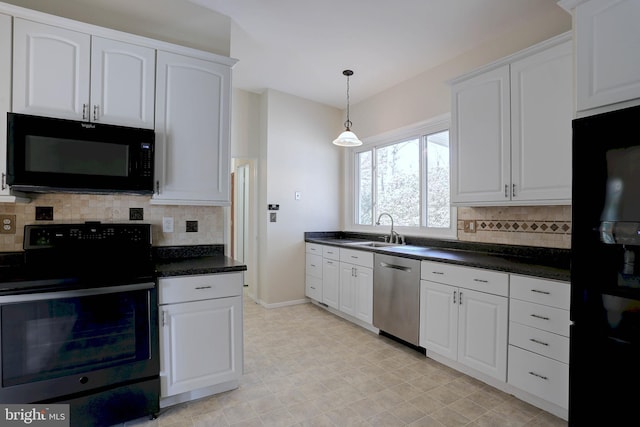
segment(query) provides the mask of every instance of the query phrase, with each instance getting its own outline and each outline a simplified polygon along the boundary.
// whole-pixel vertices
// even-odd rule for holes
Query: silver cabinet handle
[[[506,198],[510,197],[508,195],[508,186],[509,185],[505,184],[504,194],[505,198]]]
[[[310,264],[311,267],[316,267],[316,265],[314,264]]]
[[[549,346],[549,344],[538,340],[533,338],[530,338],[529,340],[534,343],[546,346]]]
[[[2,176],[2,178],[1,189],[4,190],[7,188],[6,181],[6,175],[3,171]]]
[[[99,106],[96,104],[93,109],[93,121],[98,121],[98,116]]]
[[[200,287],[195,287],[196,290],[210,289],[213,287],[209,286],[204,286]]]
[[[512,197],[516,197],[516,184],[512,184]]]
[[[432,270],[432,274],[439,275],[444,275],[444,274],[443,272],[433,271]]]
[[[167,313],[164,309],[162,312],[162,325],[163,327],[166,326],[167,322],[166,321]]]
[[[82,107],[82,120],[84,121],[88,120],[87,113],[87,109],[88,105],[87,104],[83,104]]]
[[[548,380],[548,377],[541,375],[531,371],[529,371],[529,374],[533,376],[537,377],[544,380]]]
[[[550,318],[543,316],[535,314],[532,314],[529,316],[543,320],[550,320]]]
[[[531,292],[543,294],[548,295],[550,295],[550,292],[546,291],[539,290],[535,289],[531,289]]]
[[[476,282],[484,283],[488,283],[488,280],[480,279],[472,279]]]
[[[459,304],[462,305],[463,299],[462,300],[463,293],[461,290],[459,293]]]
[[[454,291],[453,294],[453,303],[455,306],[456,302],[456,297],[457,291]]]
[[[159,196],[160,192],[159,181],[158,179],[156,182],[156,194],[158,194]]]

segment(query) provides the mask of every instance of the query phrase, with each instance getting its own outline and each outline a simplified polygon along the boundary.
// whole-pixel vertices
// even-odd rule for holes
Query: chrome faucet
[[[390,214],[385,212],[380,214],[376,222],[376,225],[380,225],[380,219],[385,215],[389,217],[391,221],[391,228],[389,236],[385,236],[385,242],[401,244],[404,244],[404,237],[398,234],[394,229],[394,223],[393,218]]]

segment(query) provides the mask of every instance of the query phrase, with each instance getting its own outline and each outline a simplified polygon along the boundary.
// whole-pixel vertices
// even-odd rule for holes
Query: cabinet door
[[[511,65],[512,186],[511,191],[513,201],[548,200],[552,203],[563,200],[569,204],[571,200],[571,145],[572,135],[571,122],[573,118],[573,86],[572,45],[570,40],[561,44],[514,62]]]
[[[157,190],[152,202],[157,204],[230,205],[229,170],[230,166],[229,133],[230,67],[212,62],[166,52],[158,51],[157,58],[156,127],[156,160]]]
[[[339,287],[340,291],[339,302],[339,310],[354,317],[356,313],[356,279],[355,275],[357,270],[356,266],[346,263],[339,263],[340,272]]]
[[[640,97],[640,57],[637,52],[640,41],[640,30],[638,26],[638,18],[640,14],[640,3],[636,0],[593,0],[580,4],[576,9],[574,22],[576,38],[577,109],[581,111]]]
[[[90,35],[21,19],[14,18],[13,95],[13,112],[19,113],[48,116],[78,120],[86,120],[89,106]]]
[[[476,370],[496,378],[502,381],[506,381],[507,363],[507,352],[508,338],[507,334],[508,322],[508,298],[460,288],[459,301],[458,357],[458,361]]]
[[[155,75],[155,50],[149,48],[98,37],[93,37],[91,51],[91,121],[153,129],[154,125]]]
[[[323,283],[322,302],[335,309],[340,309],[339,303],[340,285],[340,263],[336,261],[324,259],[323,262],[323,275],[322,279]]]
[[[451,130],[452,180],[452,203],[505,201],[509,200],[510,170],[510,122],[509,67],[506,65],[458,83],[452,87],[452,126]]]
[[[372,324],[373,302],[373,271],[371,268],[361,267],[357,267],[355,279],[355,317],[369,324]]]
[[[458,311],[458,291],[455,287],[422,280],[420,291],[420,346],[454,360],[457,360]]]
[[[241,296],[192,302],[161,306],[160,321],[162,325],[161,342],[161,396],[165,397],[206,387],[237,379],[242,375],[242,307]]]
[[[11,56],[11,32],[12,28],[11,23],[11,17],[6,15],[0,14],[0,135],[6,136],[7,128],[7,112],[11,111]],[[6,137],[2,137],[0,141],[0,201],[2,201],[2,196],[10,196],[9,188],[6,182]]]

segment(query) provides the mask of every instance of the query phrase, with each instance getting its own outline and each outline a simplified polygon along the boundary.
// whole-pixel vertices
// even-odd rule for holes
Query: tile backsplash
[[[152,224],[153,246],[224,244],[224,212],[223,207],[151,205],[148,196],[57,194],[35,194],[30,203],[0,203],[0,214],[16,215],[16,234],[0,234],[0,252],[8,252],[21,251],[25,224],[69,223],[90,221],[148,223]],[[45,220],[36,220],[36,207],[53,207],[53,221]],[[174,222],[174,231],[170,233],[162,233],[162,217],[172,217]],[[142,209],[143,220],[130,220],[130,208],[136,208],[134,215]],[[197,232],[186,232],[187,221],[197,221]]]
[[[571,206],[518,206],[514,207],[458,207],[457,235],[459,240],[475,242],[521,245],[570,249],[571,243]]]

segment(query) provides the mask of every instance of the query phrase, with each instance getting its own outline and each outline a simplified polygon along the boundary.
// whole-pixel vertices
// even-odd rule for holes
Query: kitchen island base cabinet
[[[242,322],[242,273],[222,273],[212,275],[172,277],[159,279],[160,298],[161,394],[161,408],[211,394],[237,388],[243,365]]]

